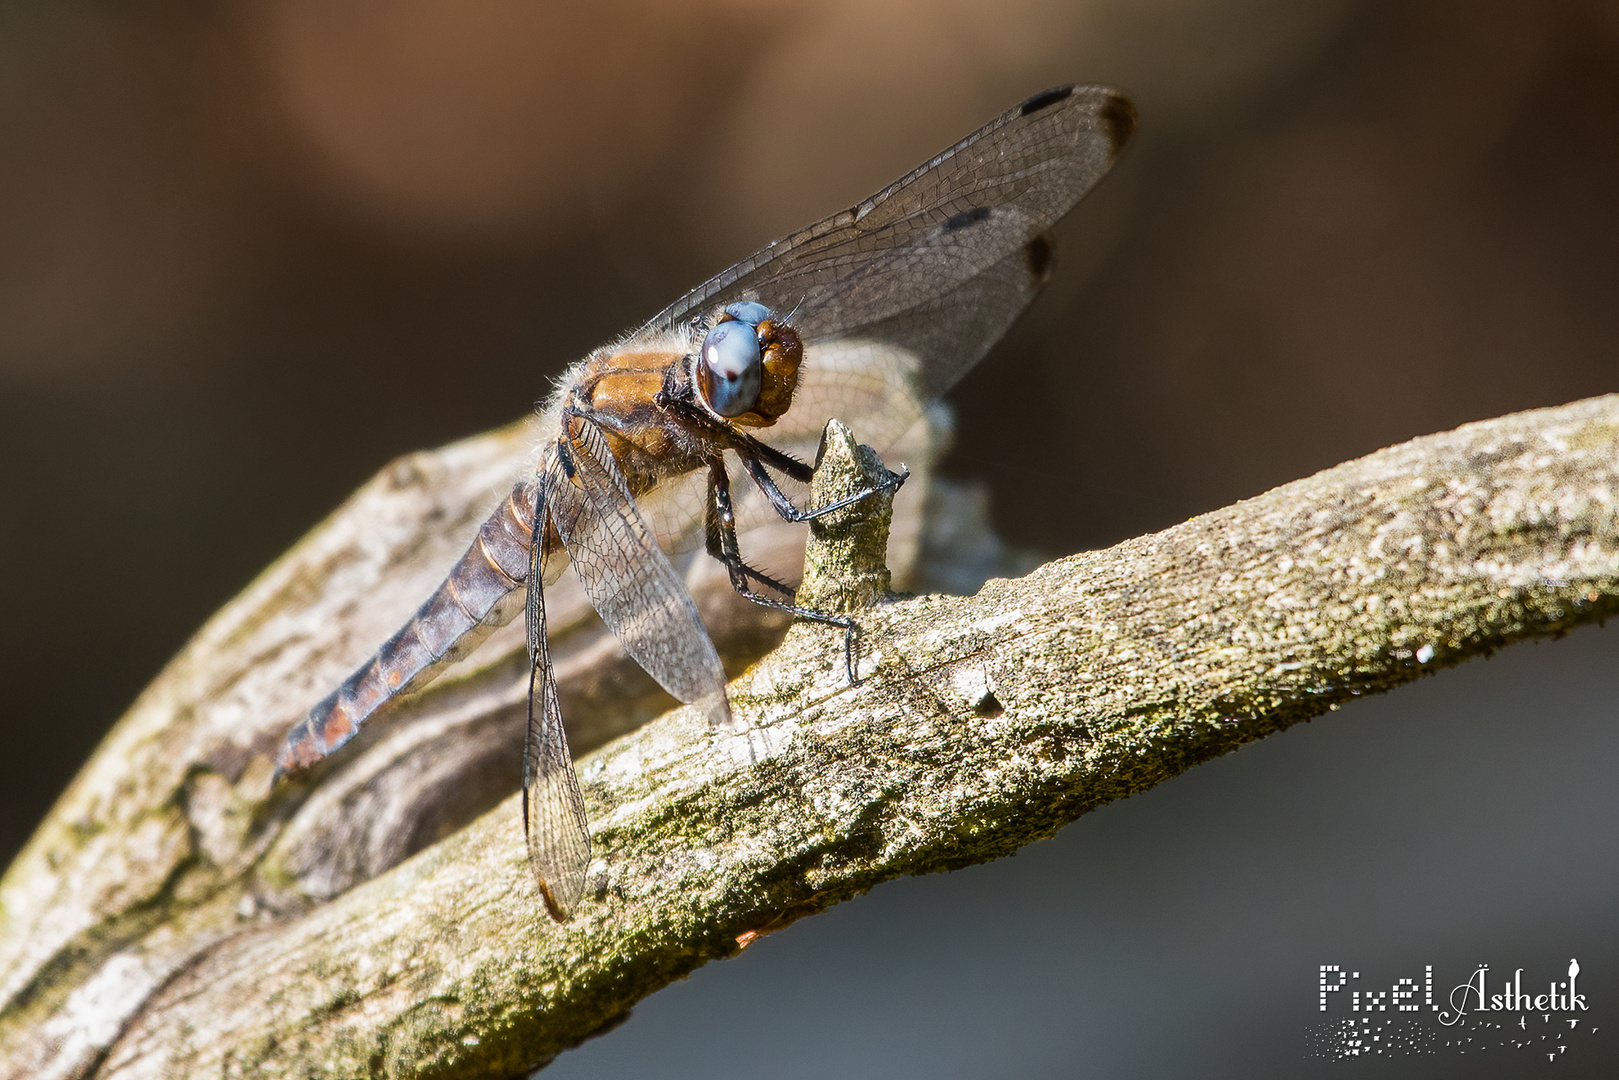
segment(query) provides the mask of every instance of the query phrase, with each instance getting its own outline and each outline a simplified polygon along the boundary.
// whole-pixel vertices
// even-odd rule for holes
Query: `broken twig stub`
[[[835,419],[829,422],[822,437],[810,493],[811,508],[828,506],[866,491],[870,493],[848,506],[812,520],[806,552],[804,577],[795,601],[804,607],[842,615],[868,607],[890,596],[891,580],[886,558],[896,479],[873,448],[856,443],[852,431]]]
[[[737,714],[776,748],[756,764],[730,756],[690,710],[676,711],[578,761],[598,859],[591,894],[566,928],[549,923],[533,892],[514,798],[399,865],[299,915],[277,918],[252,900],[275,885],[260,862],[222,865],[181,821],[225,782],[176,744],[141,768],[189,767],[191,797],[116,834],[130,851],[163,852],[179,844],[186,869],[139,907],[148,919],[99,953],[40,952],[79,880],[27,855],[7,878],[0,941],[12,983],[0,1010],[0,1076],[511,1076],[598,1032],[647,994],[754,939],[897,876],[948,869],[1007,854],[1108,800],[1129,796],[1247,741],[1518,641],[1558,634],[1619,613],[1619,395],[1500,418],[1408,442],[1105,551],[1080,553],[963,598],[922,596],[862,611],[862,681],[851,687],[831,634],[798,632],[730,687]],[[89,770],[62,805],[73,813],[37,844],[43,854],[113,833],[70,830],[95,807],[126,808],[137,798]],[[228,658],[195,650],[184,673],[207,676]],[[96,861],[127,882],[140,864]],[[173,735],[197,709],[150,728]]]

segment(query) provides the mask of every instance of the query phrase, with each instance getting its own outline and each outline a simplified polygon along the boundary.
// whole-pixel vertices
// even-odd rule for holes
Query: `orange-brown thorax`
[[[590,360],[570,396],[572,403],[601,420],[600,428],[633,496],[640,496],[651,490],[660,479],[681,475],[701,467],[726,446],[657,406],[656,395],[664,388],[669,369],[684,364],[685,355],[667,350],[599,354]],[[761,348],[761,390],[754,408],[723,423],[752,428],[769,427],[790,409],[803,354],[801,339],[791,325],[767,319],[757,327]]]
[[[654,402],[664,384],[668,367],[684,362],[681,354],[662,351],[606,354],[592,358],[570,396],[574,404],[600,421],[599,427],[632,495],[639,496],[651,489],[660,478],[686,473],[704,464],[701,454],[695,454],[689,435]]]

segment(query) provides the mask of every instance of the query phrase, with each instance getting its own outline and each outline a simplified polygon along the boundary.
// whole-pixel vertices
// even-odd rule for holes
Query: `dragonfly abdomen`
[[[522,608],[520,587],[527,578],[529,566],[531,494],[528,484],[519,484],[484,523],[468,549],[428,600],[372,656],[289,732],[279,765],[280,772],[291,772],[319,760],[351,739],[367,719],[392,698],[421,688],[452,664],[469,654],[494,630],[508,623]]]

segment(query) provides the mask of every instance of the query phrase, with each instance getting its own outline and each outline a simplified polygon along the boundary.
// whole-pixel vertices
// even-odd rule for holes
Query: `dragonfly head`
[[[767,308],[755,302],[738,302],[725,307],[705,335],[695,363],[696,386],[703,402],[714,414],[746,427],[762,427],[771,425],[790,408],[803,352],[802,343],[796,331],[784,321],[777,320]]]

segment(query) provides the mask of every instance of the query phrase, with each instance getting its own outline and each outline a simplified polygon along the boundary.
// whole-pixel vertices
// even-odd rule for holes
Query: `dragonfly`
[[[800,510],[775,477],[806,484],[814,471],[804,460],[830,418],[839,418],[879,449],[888,447],[999,340],[1048,279],[1052,262],[1050,231],[1109,170],[1135,129],[1135,109],[1127,97],[1105,86],[1063,85],[1033,96],[865,201],[770,244],[692,290],[637,330],[566,369],[541,411],[542,444],[534,467],[484,522],[466,553],[405,625],[288,733],[277,775],[304,769],[340,748],[388,701],[421,688],[522,611],[530,663],[528,722],[523,755],[523,819],[530,863],[547,912],[565,922],[583,899],[591,855],[587,813],[569,753],[546,633],[545,591],[570,564],[607,629],[666,691],[701,711],[715,732],[734,725],[719,656],[670,557],[702,546],[725,567],[735,591],[759,604],[843,629],[846,672],[854,682],[853,619],[796,606],[791,588],[744,560],[737,533],[773,514],[793,523],[807,521],[871,495],[867,490],[828,505]]]

